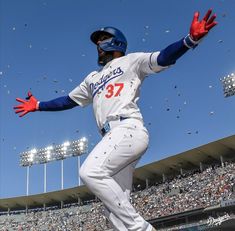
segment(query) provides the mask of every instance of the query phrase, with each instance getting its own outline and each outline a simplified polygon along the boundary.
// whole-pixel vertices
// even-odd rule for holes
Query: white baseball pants
[[[152,226],[139,215],[130,203],[130,194],[132,187],[132,181],[134,169],[138,161],[146,150],[149,142],[148,133],[141,120],[129,118],[121,121],[117,120],[109,122],[111,130],[107,133],[91,152],[81,167],[80,172],[80,176],[82,180],[87,186],[103,203],[106,209],[106,215],[112,224],[115,230],[120,231],[152,231]]]

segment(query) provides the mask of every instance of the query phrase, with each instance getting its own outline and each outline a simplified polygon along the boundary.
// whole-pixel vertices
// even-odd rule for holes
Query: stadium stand
[[[142,167],[136,170],[134,184],[134,189],[131,195],[131,201],[139,213],[152,223],[157,229],[162,231],[171,230],[226,230],[230,231],[234,230],[235,224],[235,135],[197,148]],[[103,215],[104,209],[101,202],[88,191],[85,186],[49,193],[16,198],[0,199],[0,231],[9,231],[13,230],[22,231],[26,230],[45,231],[49,230],[68,231],[97,231],[112,230],[109,223]],[[159,174],[155,174],[160,168],[152,169],[158,165],[164,163],[164,170]],[[181,167],[176,172],[176,167],[172,168],[173,164],[181,163]],[[142,172],[142,177],[151,176],[141,181],[139,177]]]

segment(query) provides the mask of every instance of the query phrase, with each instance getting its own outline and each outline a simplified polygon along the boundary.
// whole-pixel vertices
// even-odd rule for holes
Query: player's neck
[[[114,51],[113,54],[113,59],[118,58],[124,56],[124,54],[123,53],[118,51]]]

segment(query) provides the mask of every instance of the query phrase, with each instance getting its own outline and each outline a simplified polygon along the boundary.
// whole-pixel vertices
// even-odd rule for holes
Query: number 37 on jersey
[[[124,83],[111,83],[113,84],[108,84],[106,88],[105,87],[106,91],[105,97],[109,99],[110,98],[119,96],[124,86]]]

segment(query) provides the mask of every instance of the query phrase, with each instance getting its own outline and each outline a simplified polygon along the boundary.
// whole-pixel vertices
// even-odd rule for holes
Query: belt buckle
[[[110,131],[110,126],[109,122],[105,122],[105,123],[102,129],[101,128],[101,132],[103,136]]]

